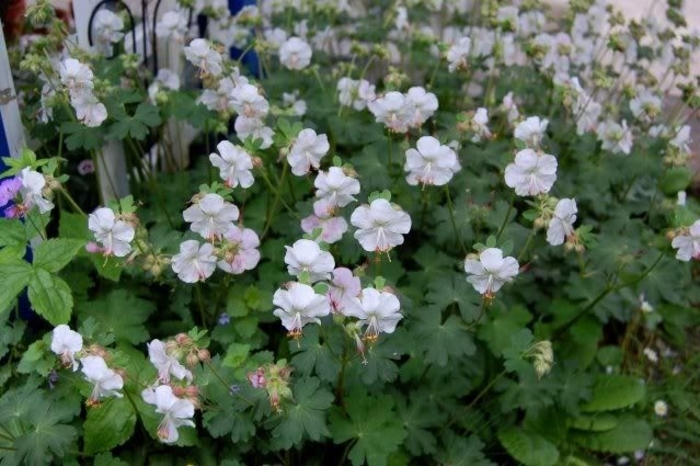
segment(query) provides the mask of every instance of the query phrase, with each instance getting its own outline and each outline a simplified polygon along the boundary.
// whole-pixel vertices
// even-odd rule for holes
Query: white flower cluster
[[[184,283],[193,283],[205,280],[211,276],[217,267],[227,273],[240,274],[256,267],[260,259],[258,248],[260,244],[257,234],[252,230],[235,224],[239,219],[240,213],[238,207],[226,200],[222,195],[210,192],[196,195],[191,206],[183,211],[183,219],[190,224],[190,229],[201,236],[206,241],[202,243],[196,240],[187,240],[181,243],[179,253],[172,257],[171,265],[173,270]],[[254,179],[252,174],[253,159],[242,147],[234,145],[228,141],[222,141],[216,146],[220,154],[212,153],[209,158],[212,165],[219,169],[219,173],[226,186],[230,188],[240,187],[246,189],[253,185]]]
[[[405,133],[411,128],[419,128],[432,116],[438,108],[438,101],[435,94],[428,92],[422,87],[417,86],[409,89],[405,94],[397,91],[391,91],[373,100],[367,102],[367,107],[378,123],[382,123],[391,131],[397,133]],[[353,106],[357,108],[357,100],[353,98]],[[347,91],[341,90],[341,95]],[[358,87],[358,98],[359,96],[359,85]]]
[[[75,111],[78,120],[88,127],[96,127],[101,125],[107,118],[107,111],[105,106],[98,100],[93,91],[94,87],[93,80],[94,77],[92,71],[88,66],[73,58],[66,58],[59,64],[59,70],[60,82],[65,86],[69,93],[71,105]]]
[[[103,8],[98,10],[95,15],[92,23],[94,34],[93,34],[96,49],[102,54],[106,56],[111,56],[112,52],[113,44],[120,42],[124,36],[123,30],[124,28],[124,23],[123,19],[112,11]]]

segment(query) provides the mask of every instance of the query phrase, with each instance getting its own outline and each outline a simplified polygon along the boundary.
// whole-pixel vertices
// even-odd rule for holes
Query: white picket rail
[[[18,157],[24,144],[25,138],[11,71],[1,22],[0,24],[0,124],[3,125],[9,148],[9,155],[14,157]],[[0,156],[6,156],[7,154],[0,154]]]

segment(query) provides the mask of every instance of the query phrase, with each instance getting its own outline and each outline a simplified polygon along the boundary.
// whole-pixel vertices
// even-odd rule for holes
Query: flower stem
[[[81,215],[87,217],[87,215],[77,203],[65,188],[62,187],[60,190],[60,194],[64,195],[63,196],[68,202],[75,211]]]
[[[514,208],[514,206],[515,196],[511,197],[511,201],[508,209],[501,225],[497,233],[496,238],[498,240],[504,231],[508,222],[510,215]]]
[[[533,228],[530,233],[523,248],[520,252],[517,257],[517,261],[520,263],[522,259],[525,255],[529,248],[534,238],[536,233],[535,228]]]
[[[445,188],[447,203],[448,210],[451,222],[456,239],[456,243],[460,246],[464,254],[467,255],[468,251],[459,233],[455,219],[454,212],[454,206],[451,197],[449,186],[445,184]]]

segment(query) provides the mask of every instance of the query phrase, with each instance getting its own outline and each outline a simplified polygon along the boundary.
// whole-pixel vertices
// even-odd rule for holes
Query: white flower
[[[361,282],[359,277],[354,276],[351,270],[347,268],[340,267],[333,270],[333,275],[327,295],[332,310],[336,312],[342,311],[348,304],[351,300],[359,295],[361,291]]]
[[[186,283],[195,283],[199,281],[203,281],[207,278],[212,275],[216,267],[216,256],[213,255],[214,247],[209,243],[205,243],[201,245],[195,240],[187,240],[180,244],[180,252],[172,257],[172,261],[171,265],[174,272],[178,274],[178,278]]]
[[[678,250],[676,256],[678,260],[686,262],[690,261],[692,259],[700,259],[700,220],[696,220],[688,229],[687,233],[680,234],[672,239],[672,247]]]
[[[91,92],[84,92],[71,99],[71,106],[75,109],[77,119],[83,123],[86,127],[99,127],[107,118],[107,111],[105,105],[100,102]]]
[[[520,151],[516,154],[515,161],[507,166],[505,172],[505,181],[508,186],[515,189],[516,194],[522,196],[532,196],[543,193],[549,192],[556,179],[557,161],[555,157],[551,155],[538,153],[531,149],[527,148]]]
[[[264,150],[272,146],[274,133],[272,129],[264,124],[263,120],[258,118],[248,118],[241,115],[236,118],[234,127],[238,137],[242,141],[250,138],[254,140],[261,140],[260,148]]]
[[[94,234],[95,239],[103,246],[105,255],[113,255],[117,257],[125,257],[131,250],[131,242],[135,236],[135,230],[132,225],[122,220],[117,220],[115,214],[111,208],[102,207],[97,209],[88,216],[88,227]]]
[[[550,245],[555,246],[560,245],[564,243],[565,238],[569,237],[574,233],[573,224],[576,220],[577,207],[575,199],[567,199],[566,198],[558,201],[548,227],[547,234],[547,241]]]
[[[71,96],[74,97],[86,91],[91,91],[93,88],[93,74],[90,68],[86,65],[73,58],[66,58],[61,63],[59,67],[59,74],[61,83],[67,87]]]
[[[66,324],[56,326],[53,331],[52,338],[50,347],[52,351],[60,357],[64,366],[71,366],[74,373],[78,368],[79,364],[74,355],[82,350],[83,342],[82,336],[77,332],[70,329]]]
[[[300,70],[305,68],[310,64],[312,55],[312,50],[308,43],[298,37],[290,37],[281,46],[279,51],[280,63],[290,70]]]
[[[313,185],[317,188],[316,195],[319,199],[328,201],[330,205],[337,207],[343,207],[356,200],[354,196],[360,193],[360,185],[359,181],[352,177],[345,174],[342,168],[338,167],[330,167],[327,172],[319,171]]]
[[[520,113],[517,105],[514,100],[513,92],[509,92],[503,99],[501,107],[502,110],[507,112],[507,116],[509,124],[513,124],[520,117]]]
[[[220,155],[213,153],[209,155],[209,159],[213,166],[219,169],[220,173],[220,177],[224,180],[227,187],[234,188],[240,184],[242,188],[246,189],[253,185],[254,178],[251,172],[253,168],[253,162],[251,156],[247,153],[243,147],[235,145],[228,141],[222,141],[217,146]]]
[[[465,270],[469,275],[466,280],[472,284],[476,291],[484,295],[491,295],[497,292],[506,283],[512,281],[514,277],[518,275],[519,265],[516,259],[512,257],[503,257],[503,252],[497,248],[488,248],[479,253],[479,260],[468,258],[465,261]]]
[[[156,25],[156,35],[160,38],[169,38],[177,42],[182,42],[187,34],[187,18],[180,9],[175,9],[177,10],[168,11],[164,13]]]
[[[149,86],[148,91],[149,99],[155,104],[156,98],[162,87],[166,88],[166,89],[175,91],[179,90],[181,85],[179,76],[177,74],[166,68],[160,68],[153,83]]]
[[[681,206],[685,206],[687,201],[687,195],[685,191],[679,191],[677,194],[677,205]]]
[[[492,135],[488,127],[489,118],[488,115],[488,110],[485,108],[478,108],[473,118],[472,123],[472,127],[476,134],[472,138],[472,142],[479,142],[483,139],[490,139]]]
[[[413,185],[420,184],[441,186],[446,184],[452,179],[453,175],[461,169],[456,153],[448,146],[440,144],[439,140],[431,136],[423,136],[416,143],[416,149],[410,148],[406,151],[406,159],[404,168],[408,173],[406,180],[408,184]]]
[[[648,90],[643,90],[634,98],[629,102],[630,109],[635,117],[642,122],[647,123],[651,123],[661,112],[662,106],[662,102],[659,97],[654,95]]]
[[[438,101],[435,94],[428,92],[422,87],[413,87],[408,90],[407,95],[408,99],[412,102],[414,109],[414,115],[410,125],[414,127],[419,127],[432,116],[438,108]]]
[[[330,314],[330,306],[328,301],[325,296],[316,294],[312,287],[304,284],[297,283],[293,283],[288,290],[278,289],[273,296],[273,304],[279,307],[274,311],[274,315],[280,318],[284,327],[288,330],[290,336],[299,336],[304,325],[311,323],[320,324],[320,318]]]
[[[288,38],[288,33],[281,28],[277,27],[273,29],[265,29],[263,33],[266,42],[270,45],[272,50],[278,50],[285,42]]]
[[[80,359],[82,366],[81,372],[85,375],[87,381],[94,384],[91,396],[89,401],[93,403],[104,397],[115,396],[120,398],[124,395],[117,391],[123,388],[124,383],[122,377],[114,371],[109,369],[102,357],[90,355]]]
[[[46,213],[53,209],[54,205],[52,202],[44,198],[43,191],[47,181],[43,175],[27,167],[25,167],[19,176],[22,182],[19,192],[22,198],[23,211],[28,212],[35,204],[39,209],[40,213]]]
[[[690,133],[690,126],[685,125],[679,129],[673,139],[669,141],[669,145],[673,146],[683,153],[690,153],[690,144],[691,140]]]
[[[450,73],[460,68],[465,68],[468,66],[467,59],[471,50],[471,40],[467,37],[462,37],[450,47],[447,53],[447,59],[449,63],[448,69]]]
[[[377,122],[385,124],[388,129],[394,132],[401,133],[405,133],[413,121],[415,110],[414,104],[404,94],[395,91],[391,91],[369,103],[368,104],[369,111],[374,115]]]
[[[668,406],[665,401],[661,400],[657,400],[654,404],[654,411],[657,416],[664,417],[668,414]]]
[[[328,153],[330,146],[326,134],[317,135],[315,131],[307,128],[300,131],[289,152],[287,158],[293,174],[298,176],[302,176],[308,173],[311,167],[315,169],[319,169],[321,159]]]
[[[321,233],[318,239],[328,244],[332,244],[340,240],[345,232],[349,229],[346,220],[342,217],[333,216],[333,212],[336,208],[329,201],[321,199],[314,203],[314,214],[302,219],[301,226],[303,231],[310,234],[317,228],[321,228]]]
[[[643,313],[647,314],[653,312],[654,308],[649,301],[646,300],[644,294],[640,294],[639,298],[640,302],[640,309]]]
[[[152,390],[147,389],[142,392],[142,397],[147,403],[156,405],[156,413],[164,414],[164,417],[159,426],[157,434],[161,441],[168,444],[175,443],[179,438],[179,434],[177,428],[183,426],[195,427],[194,422],[190,419],[194,416],[195,408],[194,404],[188,399],[179,398],[174,395],[172,387],[165,385],[161,385]]]
[[[225,201],[223,197],[214,193],[208,193],[202,197],[199,201],[183,211],[183,217],[185,221],[192,223],[191,230],[199,234],[206,239],[218,237],[225,233],[239,217],[239,209],[234,205]]]
[[[219,80],[218,86],[216,90],[210,89],[205,89],[200,96],[197,101],[201,103],[211,110],[226,113],[235,111],[232,104],[231,97],[237,87],[236,83],[232,77],[228,76]],[[247,84],[247,82],[243,82],[242,84]]]
[[[218,267],[228,273],[235,274],[240,274],[247,270],[251,270],[256,267],[260,259],[260,253],[257,248],[259,247],[260,241],[255,231],[247,228],[243,229],[233,225],[223,236],[225,242],[223,246],[223,259],[218,261]]]
[[[269,110],[269,103],[259,92],[257,87],[247,83],[234,87],[230,94],[230,103],[237,113],[248,118],[262,118],[266,116]]]
[[[538,116],[528,117],[528,118],[517,125],[514,131],[514,137],[525,142],[528,147],[535,148],[539,147],[541,141],[548,126],[548,119],[541,119]]]
[[[283,103],[286,107],[291,109],[294,115],[301,116],[305,116],[307,109],[307,105],[305,101],[298,98],[299,94],[298,90],[293,91],[295,92],[289,93],[282,93],[282,99]]]
[[[355,209],[351,216],[351,224],[359,229],[353,235],[367,252],[387,252],[394,247],[403,244],[404,240],[403,236],[409,232],[411,227],[411,217],[402,210],[385,199],[380,198],[375,200],[369,205],[362,205]]]
[[[654,350],[650,348],[644,348],[643,353],[651,363],[657,363],[659,359],[658,358],[658,353]]]
[[[288,273],[298,277],[304,272],[309,273],[309,278],[312,283],[317,281],[329,279],[335,265],[333,257],[329,252],[322,251],[317,243],[310,240],[302,239],[296,241],[291,247],[286,246],[285,262],[288,266]]]
[[[222,72],[222,59],[221,54],[212,48],[206,40],[198,38],[191,41],[190,44],[183,49],[186,59],[192,63],[204,73],[208,73],[214,76],[219,76]]]
[[[599,139],[602,143],[602,147],[604,150],[608,150],[614,153],[622,153],[629,155],[632,149],[633,141],[632,131],[624,120],[621,125],[609,119],[607,122],[601,122],[598,126],[596,131]]]
[[[363,79],[358,81],[347,77],[342,77],[337,84],[337,89],[339,93],[339,102],[345,106],[351,106],[357,110],[361,110],[367,107],[368,103],[376,100],[375,86]]]
[[[173,356],[167,354],[166,349],[166,345],[158,339],[155,339],[147,344],[149,357],[150,362],[155,366],[158,371],[158,380],[163,383],[169,383],[171,374],[179,380],[187,379],[188,382],[191,382],[193,378],[192,373],[188,370]]]
[[[95,15],[93,21],[93,28],[95,32],[95,41],[101,53],[108,54],[111,52],[112,44],[121,41],[124,35],[122,31],[124,28],[124,23],[121,17],[109,10],[105,9],[100,9]]]
[[[358,324],[361,326],[367,326],[365,333],[365,337],[369,340],[376,340],[380,332],[389,333],[393,333],[399,321],[402,317],[400,310],[400,302],[396,296],[387,292],[381,292],[373,288],[364,288],[360,297],[350,299],[342,312],[346,316],[359,318]]]

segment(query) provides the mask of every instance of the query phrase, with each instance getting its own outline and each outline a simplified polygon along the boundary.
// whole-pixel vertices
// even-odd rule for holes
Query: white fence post
[[[4,153],[0,153],[2,157],[8,156],[17,157],[19,156],[24,145],[24,133],[12,76],[3,31],[0,23],[0,126],[6,142],[9,153]],[[1,146],[2,152],[6,151]]]
[[[112,140],[106,141],[102,149],[97,152],[96,168],[100,191],[101,202],[106,203],[112,199],[124,197],[130,193],[128,176],[123,141]],[[90,48],[89,39],[90,16],[100,0],[73,0],[73,6],[78,45],[82,48],[87,50]]]

